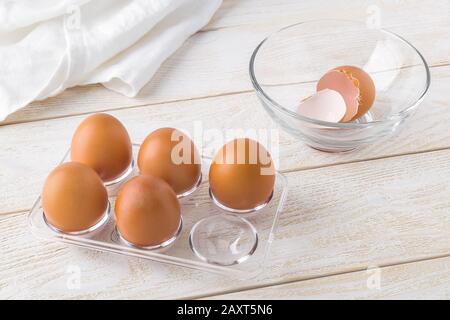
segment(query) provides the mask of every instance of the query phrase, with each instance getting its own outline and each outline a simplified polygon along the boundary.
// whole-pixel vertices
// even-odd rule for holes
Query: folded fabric
[[[130,97],[135,96],[139,91],[153,76],[163,61],[179,48],[188,37],[206,25],[221,4],[222,0],[67,0],[63,1],[45,0],[24,0],[11,2],[7,1],[0,3],[0,121],[4,119],[11,113],[35,100],[40,100],[56,95],[69,87],[97,83],[101,83],[106,87]]]

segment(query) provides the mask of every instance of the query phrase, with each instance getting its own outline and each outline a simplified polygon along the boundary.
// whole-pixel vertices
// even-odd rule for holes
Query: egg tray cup
[[[202,158],[202,173],[203,181],[199,181],[198,188],[189,195],[179,198],[181,207],[182,220],[175,238],[160,245],[150,248],[140,248],[125,242],[118,233],[115,223],[114,205],[117,192],[123,184],[138,173],[136,166],[129,170],[129,175],[122,180],[113,185],[107,185],[109,204],[109,208],[105,215],[109,218],[93,231],[79,234],[69,234],[60,232],[46,223],[42,206],[41,197],[37,199],[29,214],[28,220],[31,231],[37,237],[44,240],[61,242],[84,248],[136,257],[173,265],[206,271],[240,279],[246,279],[255,277],[264,272],[269,256],[271,244],[274,240],[278,222],[288,191],[286,178],[280,173],[276,172],[276,180],[273,193],[267,204],[261,208],[248,213],[235,213],[224,210],[211,197],[207,180],[211,158]],[[133,164],[137,163],[136,159],[140,145],[133,143]],[[70,161],[70,151],[69,149],[61,163]],[[233,254],[246,253],[233,260]],[[227,250],[229,254],[228,258],[221,250]]]

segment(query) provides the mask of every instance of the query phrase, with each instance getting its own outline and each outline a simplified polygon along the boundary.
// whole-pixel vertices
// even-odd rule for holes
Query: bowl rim
[[[249,72],[252,84],[258,96],[262,96],[266,100],[274,107],[280,111],[296,119],[317,125],[338,128],[366,128],[370,126],[383,124],[403,119],[411,111],[421,104],[429,91],[431,83],[431,77],[429,65],[420,51],[413,45],[403,37],[393,32],[383,28],[378,28],[372,29],[386,34],[397,39],[405,44],[413,50],[418,56],[422,62],[422,66],[425,68],[426,78],[426,82],[422,92],[417,100],[409,106],[400,111],[385,118],[364,123],[351,122],[343,123],[337,123],[318,120],[300,115],[293,111],[286,108],[274,100],[263,90],[258,81],[255,74],[255,61],[258,53],[262,46],[270,39],[287,29],[295,27],[300,25],[321,22],[329,22],[352,23],[361,25],[365,25],[365,23],[356,20],[336,19],[318,19],[299,22],[285,26],[272,33],[261,41],[254,50],[250,59],[249,66]]]

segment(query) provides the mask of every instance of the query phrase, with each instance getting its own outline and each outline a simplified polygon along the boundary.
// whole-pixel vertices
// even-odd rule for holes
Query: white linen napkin
[[[4,120],[8,115],[35,100],[40,100],[56,95],[69,87],[97,83],[101,83],[106,87],[130,97],[135,96],[139,91],[153,76],[163,61],[179,48],[188,37],[206,25],[223,0],[31,0],[19,0],[0,2],[0,121]]]

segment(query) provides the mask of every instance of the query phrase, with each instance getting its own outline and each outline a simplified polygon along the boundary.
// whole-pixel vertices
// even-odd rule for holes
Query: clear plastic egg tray
[[[202,175],[203,179],[198,188],[190,195],[180,199],[182,219],[182,227],[177,238],[170,246],[157,250],[150,250],[131,246],[120,239],[115,228],[114,211],[115,197],[121,185],[139,172],[135,165],[126,178],[115,184],[107,186],[110,204],[109,219],[102,227],[93,232],[82,235],[74,235],[62,233],[55,230],[46,223],[41,203],[41,196],[37,199],[29,214],[29,224],[32,232],[36,237],[51,241],[56,241],[90,249],[114,253],[151,260],[163,263],[206,271],[239,278],[247,278],[254,277],[263,272],[270,252],[271,245],[274,240],[277,225],[288,191],[286,179],[281,173],[277,173],[274,191],[269,203],[263,208],[250,214],[233,214],[225,211],[215,204],[209,193],[209,185],[207,179],[211,159],[202,158]],[[134,143],[133,147],[134,163],[140,146]],[[70,162],[70,152],[67,152],[62,162]],[[223,259],[218,264],[217,259]],[[234,259],[235,254],[238,258]]]

